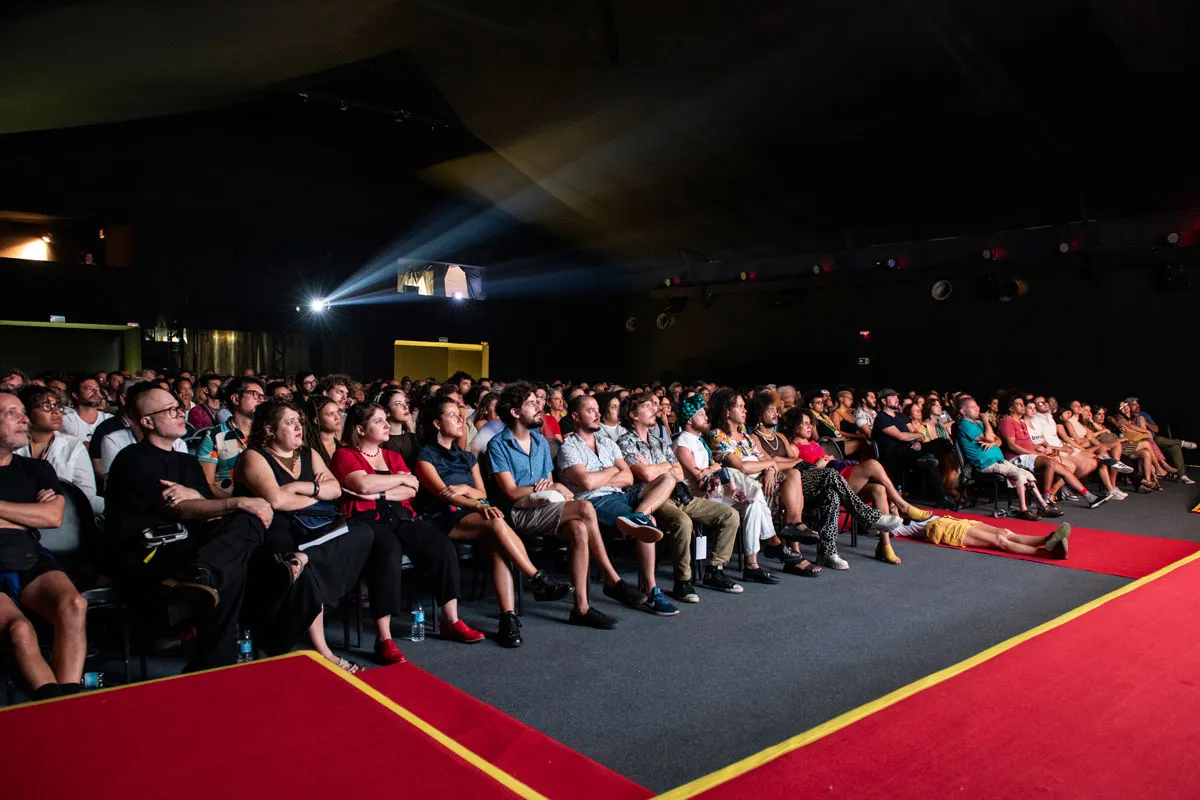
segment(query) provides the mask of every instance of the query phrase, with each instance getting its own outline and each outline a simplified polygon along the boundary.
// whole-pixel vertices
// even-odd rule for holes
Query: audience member
[[[620,392],[603,392],[596,395],[595,399],[601,412],[601,417],[598,424],[600,435],[608,438],[615,443],[619,438],[628,432],[620,422]],[[571,420],[573,432],[577,422],[570,410],[573,406],[568,404],[568,416]]]
[[[197,431],[214,427],[224,421],[221,411],[225,410],[220,398],[222,380],[219,376],[211,375],[206,375],[201,378],[198,388],[198,395],[202,395],[199,401],[187,415],[187,422]]]
[[[352,379],[348,376],[340,374],[333,374],[326,376],[320,380],[317,386],[318,393],[334,401],[340,411],[345,414],[350,405]]]
[[[332,399],[320,394],[315,394],[309,399],[306,416],[307,421],[304,438],[305,445],[314,451],[325,463],[330,464],[334,454],[341,445],[343,436],[345,417]]]
[[[1186,475],[1186,466],[1182,450],[1189,444],[1193,450],[1195,443],[1158,436],[1158,427],[1148,415],[1141,411],[1137,398],[1130,397],[1123,401],[1119,406],[1120,414],[1127,422],[1127,426],[1121,431],[1129,439],[1129,429],[1133,429],[1144,435],[1154,449],[1158,462],[1165,470],[1166,477],[1190,485],[1195,483]]]
[[[324,635],[324,605],[336,605],[357,583],[373,547],[374,532],[364,523],[352,521],[343,526],[332,514],[323,514],[343,493],[320,457],[302,443],[304,428],[299,408],[286,399],[273,399],[257,406],[248,438],[249,447],[236,462],[235,495],[261,498],[269,502],[274,514],[264,536],[266,554],[281,557],[300,572],[291,599],[297,621],[309,620],[308,635],[315,651],[350,674],[362,668],[333,654]],[[327,531],[304,526],[305,522],[325,526]],[[285,638],[293,638],[298,632],[288,631]],[[398,573],[388,577],[398,581]]]
[[[1033,536],[1017,534],[1010,530],[979,521],[959,519],[947,516],[936,516],[929,520],[909,522],[893,531],[893,535],[921,538],[933,544],[947,547],[992,549],[1022,555],[1041,556],[1054,559],[1066,559],[1068,555],[1068,539],[1071,529],[1070,523],[1062,523],[1048,536]]]
[[[675,478],[669,473],[660,474],[643,486],[635,488],[633,475],[614,440],[600,434],[600,408],[594,398],[579,397],[572,401],[569,410],[576,430],[564,440],[557,459],[557,466],[566,485],[578,499],[586,500],[594,506],[600,524],[637,539],[636,549],[639,571],[639,589],[648,595],[643,609],[660,616],[671,616],[679,613],[657,586],[654,573],[655,544],[663,534],[652,514],[669,499],[675,487]],[[605,593],[623,603],[629,594],[606,585]]]
[[[19,394],[28,418],[28,433],[29,443],[16,451],[16,455],[49,463],[59,480],[75,486],[86,496],[94,516],[104,513],[104,500],[97,493],[95,473],[86,448],[79,439],[63,432],[63,408],[56,393],[52,389],[28,385]]]
[[[958,420],[954,428],[956,438],[967,466],[977,472],[1002,475],[1016,491],[1020,507],[1019,518],[1035,522],[1041,515],[1054,517],[1064,515],[1060,509],[1047,507],[1044,499],[1037,489],[1036,479],[1032,471],[1004,458],[1000,441],[983,415],[976,400],[968,395],[961,395],[958,401]],[[1030,509],[1026,496],[1028,486],[1039,510]]]
[[[493,577],[500,614],[499,642],[505,647],[518,647],[523,643],[520,621],[516,614],[513,576],[509,569],[510,561],[525,575],[533,589],[535,599],[541,601],[560,600],[570,592],[569,584],[559,582],[534,566],[521,540],[505,520],[504,512],[489,503],[481,472],[474,454],[459,447],[458,442],[464,423],[460,418],[458,405],[450,397],[434,397],[422,408],[420,438],[423,444],[413,470],[422,487],[417,499],[423,518],[452,540],[473,542],[483,547],[491,556]]]
[[[346,420],[343,446],[334,453],[330,466],[345,492],[344,507],[348,514],[371,524],[377,539],[394,538],[400,544],[389,560],[398,559],[401,551],[408,554],[413,563],[431,575],[434,583],[434,598],[440,608],[442,639],[469,644],[477,643],[485,637],[458,617],[458,599],[460,595],[459,563],[453,542],[434,526],[417,518],[411,502],[420,485],[399,454],[382,447],[391,433],[385,410],[375,402],[352,406]],[[405,660],[390,636],[390,617],[399,611],[398,596],[376,607],[372,596],[379,637],[376,644],[376,656],[386,663],[398,663]]]
[[[655,489],[660,478],[668,474],[673,480],[671,495],[655,510],[670,548],[674,581],[672,596],[681,602],[693,603],[700,602],[692,578],[692,548],[696,525],[704,525],[711,531],[714,541],[710,563],[701,582],[704,587],[737,594],[743,590],[725,575],[724,568],[731,557],[740,521],[738,513],[731,506],[693,496],[668,437],[664,438],[653,431],[661,406],[652,393],[638,392],[630,395],[622,404],[622,424],[630,430],[616,443],[635,480],[632,490],[633,500]],[[657,589],[650,589],[652,597]]]
[[[317,384],[317,378],[315,374],[310,371],[304,371],[296,374],[294,380],[294,399],[303,409],[303,404],[307,403],[309,399],[315,392]]]
[[[601,536],[595,507],[585,500],[577,499],[568,487],[553,480],[553,468],[548,441],[536,430],[542,426],[541,410],[532,385],[524,382],[516,382],[504,387],[497,405],[497,412],[506,427],[490,441],[487,450],[489,468],[503,497],[511,506],[512,527],[524,536],[558,536],[566,541],[575,601],[568,621],[573,624],[600,629],[612,629],[617,625],[614,618],[590,606],[588,588],[589,558],[594,560],[604,579],[606,595],[635,608],[646,604],[647,596],[622,580],[610,562]]]
[[[198,445],[197,456],[204,474],[209,483],[213,498],[222,498],[231,496],[233,492],[232,472],[241,454],[246,451],[248,438],[254,417],[254,411],[265,397],[261,384],[257,379],[242,377],[230,381],[225,388],[225,402],[231,413],[230,419],[208,430]]]
[[[81,441],[86,449],[88,447],[98,426],[113,415],[99,410],[103,400],[99,384],[95,379],[86,376],[73,380],[70,387],[70,395],[75,405],[74,409],[63,408],[62,427],[63,432]]]
[[[7,390],[14,393],[18,392],[26,383],[28,379],[27,375],[20,369],[14,366],[0,366],[0,390]]]
[[[272,523],[273,513],[266,500],[244,497],[214,499],[197,459],[175,447],[185,430],[184,412],[173,395],[148,383],[145,390],[129,393],[123,415],[139,428],[139,442],[123,448],[113,462],[106,493],[106,538],[113,553],[112,568],[130,587],[144,594],[155,588],[169,593],[165,598],[193,609],[199,616],[195,651],[185,670],[189,671],[233,664],[237,657],[236,638],[246,593],[250,558],[263,544],[266,527]],[[271,577],[263,576],[264,583],[284,594],[298,576],[287,563],[277,562]],[[264,605],[273,606],[278,598],[271,597]]]
[[[1073,467],[1056,458],[1051,450],[1044,445],[1034,445],[1025,418],[1026,407],[1024,399],[1013,393],[1005,406],[1006,414],[1000,421],[999,432],[1002,442],[1002,449],[1009,461],[1026,470],[1040,475],[1042,482],[1042,494],[1046,499],[1048,511],[1054,512],[1058,508],[1052,501],[1052,487],[1059,477],[1086,502],[1089,508],[1095,508],[1107,501],[1108,497],[1099,497],[1090,492],[1075,476]]]
[[[0,644],[11,650],[17,671],[36,701],[79,691],[87,646],[85,621],[87,604],[52,554],[40,544],[40,530],[61,527],[65,506],[62,487],[50,463],[17,455],[17,451],[29,446],[28,421],[20,399],[8,388],[0,391],[0,632],[4,633]],[[34,627],[22,609],[32,612],[51,624],[55,635],[49,664],[43,659]]]

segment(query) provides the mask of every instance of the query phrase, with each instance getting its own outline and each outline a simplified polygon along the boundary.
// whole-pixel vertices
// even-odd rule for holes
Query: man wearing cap
[[[908,467],[913,466],[922,455],[923,433],[910,431],[907,418],[901,409],[901,402],[897,391],[891,388],[885,388],[878,393],[877,400],[880,405],[872,429],[872,439],[878,445],[881,461],[893,479],[901,478]]]
[[[1175,469],[1179,481],[1192,486],[1195,482],[1187,476],[1186,467],[1182,449],[1196,449],[1196,443],[1185,440],[1177,440],[1160,435],[1158,425],[1149,414],[1141,409],[1139,399],[1135,397],[1128,397],[1122,403],[1130,408],[1130,415],[1135,425],[1139,425],[1143,427],[1154,436],[1154,441],[1163,452],[1163,454]]]

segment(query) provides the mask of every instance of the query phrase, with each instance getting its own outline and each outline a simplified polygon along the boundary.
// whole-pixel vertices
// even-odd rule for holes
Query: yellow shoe
[[[931,511],[919,508],[910,504],[905,515],[910,521],[925,521],[930,519],[934,516]]]
[[[875,559],[888,564],[897,565],[901,564],[901,559],[895,553],[891,545],[880,541],[877,545],[875,555]]]

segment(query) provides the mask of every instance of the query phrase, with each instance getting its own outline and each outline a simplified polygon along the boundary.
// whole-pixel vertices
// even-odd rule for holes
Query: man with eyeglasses
[[[122,451],[113,463],[108,482],[106,532],[114,571],[137,597],[183,606],[196,613],[198,634],[194,654],[185,671],[229,665],[237,661],[236,641],[251,557],[261,546],[274,514],[265,499],[244,497],[214,498],[197,458],[175,448],[187,428],[183,411],[174,395],[151,384],[141,384],[127,397],[126,410],[140,432],[140,441]],[[285,563],[276,563],[281,591],[295,581]]]
[[[223,498],[232,496],[233,490],[232,474],[238,460],[247,447],[247,442],[255,410],[265,398],[262,385],[256,378],[235,378],[226,386],[225,403],[231,414],[229,419],[210,429],[200,441],[196,453],[202,469],[214,497]]]
[[[66,408],[63,413],[62,428],[64,432],[82,441],[85,447],[88,447],[98,426],[113,415],[99,410],[104,400],[98,380],[85,376],[73,380],[70,387],[70,393],[75,405],[74,409]]]
[[[89,449],[89,453],[96,473],[98,486],[102,489],[115,459],[123,449],[141,440],[142,434],[136,418],[137,411],[132,402],[132,397],[151,388],[157,388],[152,384],[136,378],[123,382],[119,390],[122,401],[122,413],[98,426]],[[181,439],[173,443],[173,448],[180,452],[188,452],[185,442]]]

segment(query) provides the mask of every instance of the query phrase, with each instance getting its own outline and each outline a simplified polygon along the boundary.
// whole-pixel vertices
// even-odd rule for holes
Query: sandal
[[[881,540],[877,545],[875,553],[875,559],[881,562],[893,565],[898,565],[902,563],[900,558],[896,555],[890,543],[886,544]]]
[[[357,674],[364,671],[364,667],[348,660],[340,657],[337,663],[338,668],[350,674]]]
[[[283,566],[287,569],[289,585],[294,585],[306,567],[306,563],[301,560],[298,553],[284,554],[278,553],[273,555],[275,562]]]
[[[821,571],[821,567],[815,566],[805,558],[803,561],[787,564],[786,562],[781,570],[786,573],[806,577],[818,577]]]

